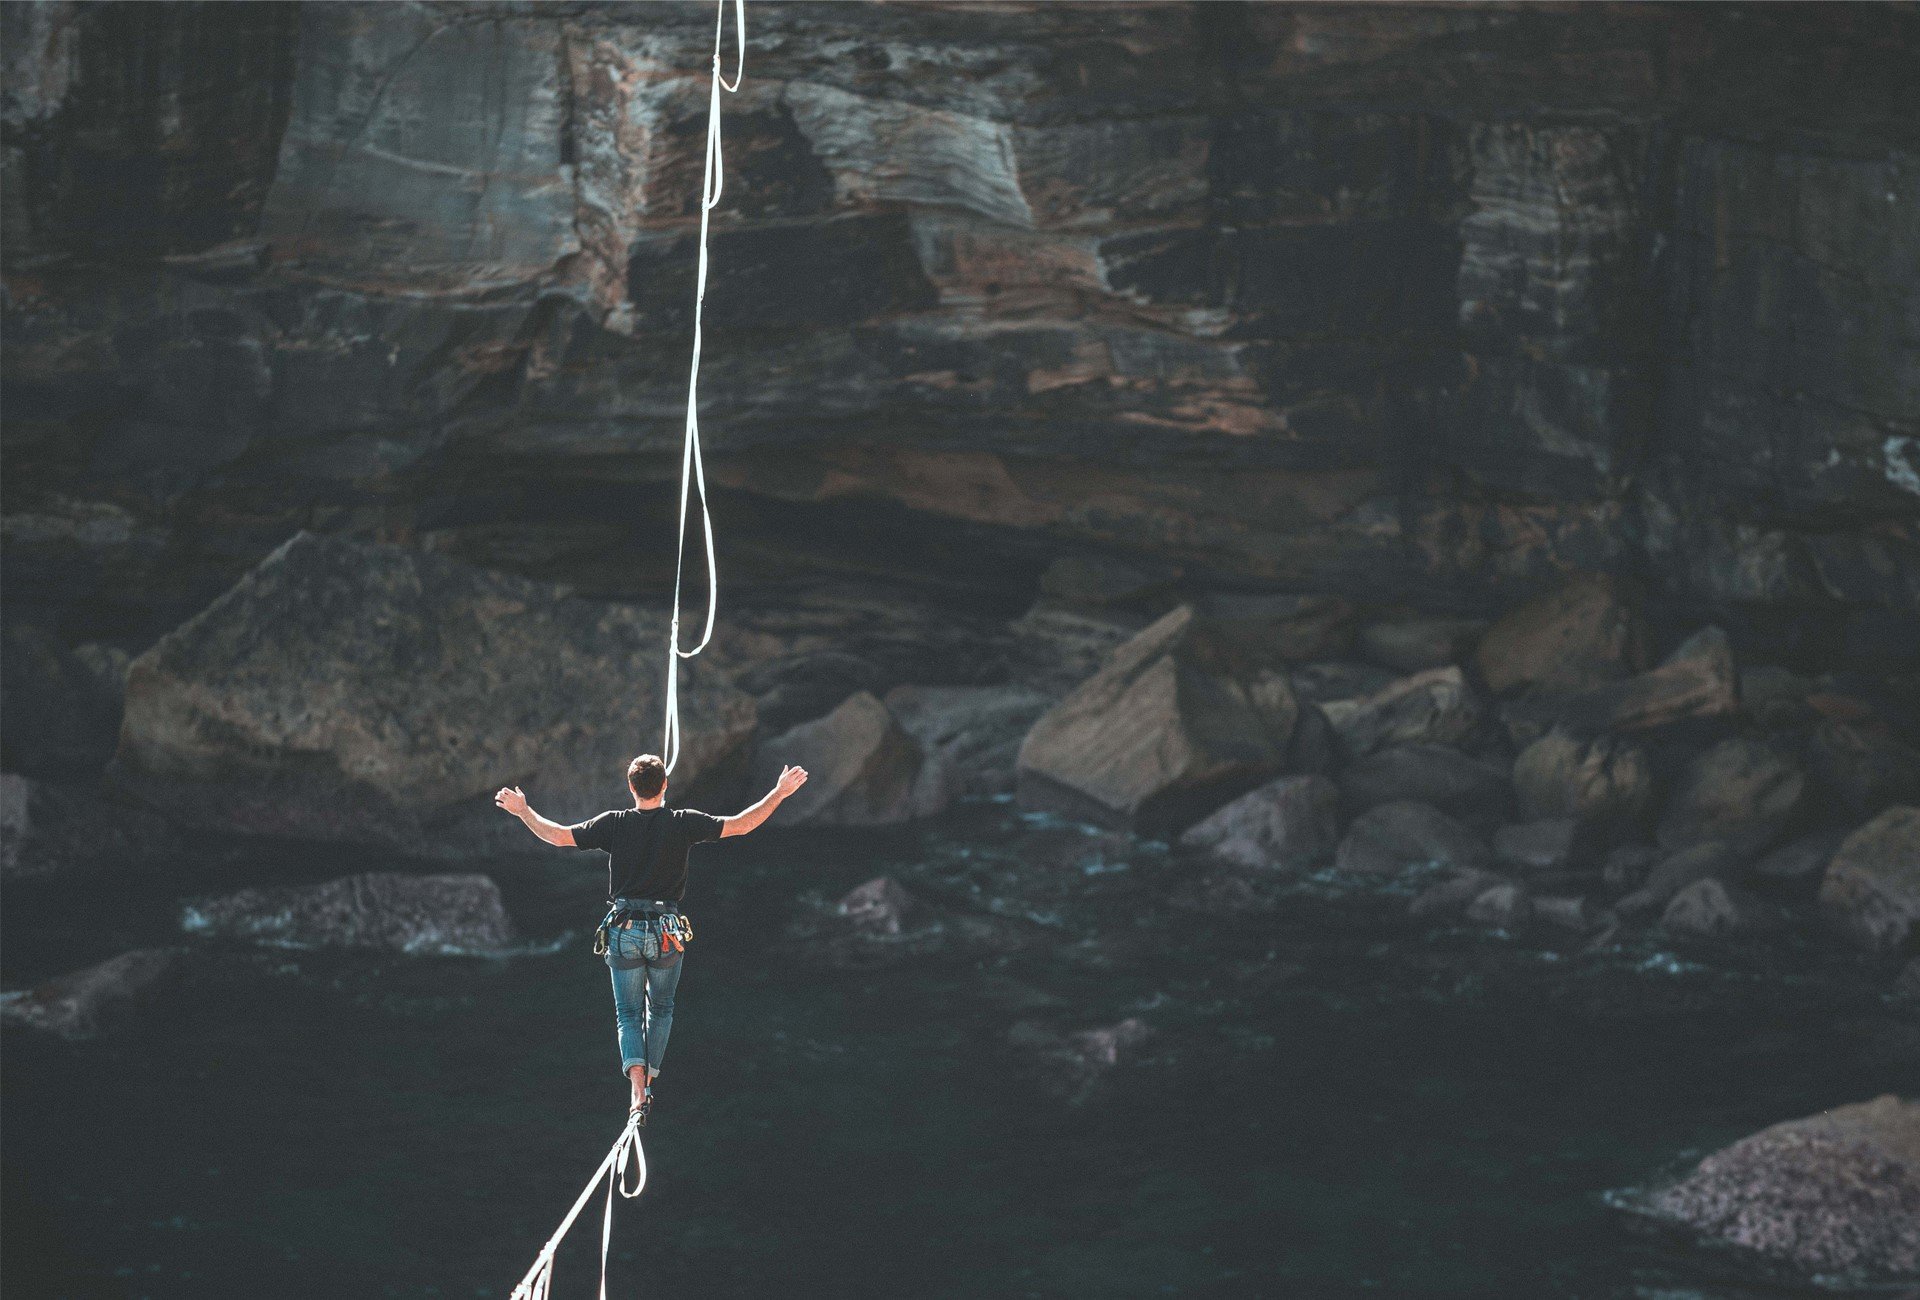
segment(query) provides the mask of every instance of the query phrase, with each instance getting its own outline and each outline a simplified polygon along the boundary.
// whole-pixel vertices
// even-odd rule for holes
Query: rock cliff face
[[[1772,657],[1911,671],[1920,623],[1920,113],[1910,74],[1920,16],[1901,6],[1612,7],[786,4],[752,10],[745,90],[727,100],[727,185],[714,233],[705,412],[729,572],[750,583],[849,570],[1026,599],[1044,556],[1075,552],[1178,568],[1196,585],[1326,593],[1483,614],[1581,567],[1633,576]],[[5,595],[10,622],[139,653],[301,528],[427,549],[616,598],[657,596],[679,425],[712,12],[705,6],[490,5],[131,6],[49,3],[5,6]]]

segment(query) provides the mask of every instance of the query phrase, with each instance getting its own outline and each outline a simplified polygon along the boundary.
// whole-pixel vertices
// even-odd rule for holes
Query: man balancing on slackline
[[[663,804],[667,781],[666,764],[657,755],[641,755],[628,766],[627,779],[635,802],[632,808],[609,810],[573,826],[557,824],[532,810],[519,787],[504,787],[496,793],[496,804],[518,818],[539,838],[553,845],[603,851],[608,855],[610,910],[597,935],[595,947],[611,969],[622,1070],[631,1082],[633,1110],[644,1124],[650,1106],[652,1081],[659,1075],[670,1030],[681,965],[692,930],[678,907],[686,886],[689,848],[696,843],[746,834],[764,823],[777,807],[808,779],[804,768],[785,766],[771,792],[740,814],[723,818],[690,809],[668,809]]]

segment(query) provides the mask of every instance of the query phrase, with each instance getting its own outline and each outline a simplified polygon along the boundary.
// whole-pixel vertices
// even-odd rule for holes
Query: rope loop
[[[715,539],[706,486],[698,420],[698,384],[703,342],[703,310],[709,270],[708,238],[711,212],[719,204],[723,188],[723,153],[721,135],[721,93],[736,93],[743,81],[745,48],[744,0],[734,0],[737,56],[736,75],[730,84],[721,73],[721,61],[726,23],[727,0],[719,0],[710,82],[709,113],[701,204],[692,349],[684,430],[669,655],[661,752],[666,770],[671,773],[679,758],[681,735],[678,694],[678,660],[697,656],[711,642],[717,615],[718,589]],[[689,651],[680,646],[679,623],[685,564],[685,541],[690,503],[697,495],[710,597],[701,641]]]

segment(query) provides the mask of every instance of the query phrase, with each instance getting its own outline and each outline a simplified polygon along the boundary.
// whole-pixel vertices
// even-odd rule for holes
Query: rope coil
[[[744,0],[733,0],[737,38],[736,76],[730,83],[722,76],[721,65],[727,0],[719,0],[711,71],[708,124],[701,202],[692,351],[684,431],[676,558],[666,686],[662,755],[666,770],[671,773],[679,757],[682,735],[678,700],[679,660],[700,654],[712,638],[717,612],[717,572],[713,526],[708,505],[698,418],[698,386],[703,340],[703,311],[709,268],[708,239],[711,211],[718,205],[723,191],[721,124],[721,93],[736,93],[743,81],[745,44]],[[680,615],[689,498],[697,489],[709,586],[709,600],[704,629],[699,644],[685,651],[680,646]]]

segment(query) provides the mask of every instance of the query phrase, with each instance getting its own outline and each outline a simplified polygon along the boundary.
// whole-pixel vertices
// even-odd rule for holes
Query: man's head
[[[661,798],[667,782],[667,774],[664,762],[658,755],[645,754],[633,759],[627,771],[627,779],[630,787],[637,800],[643,804]]]

